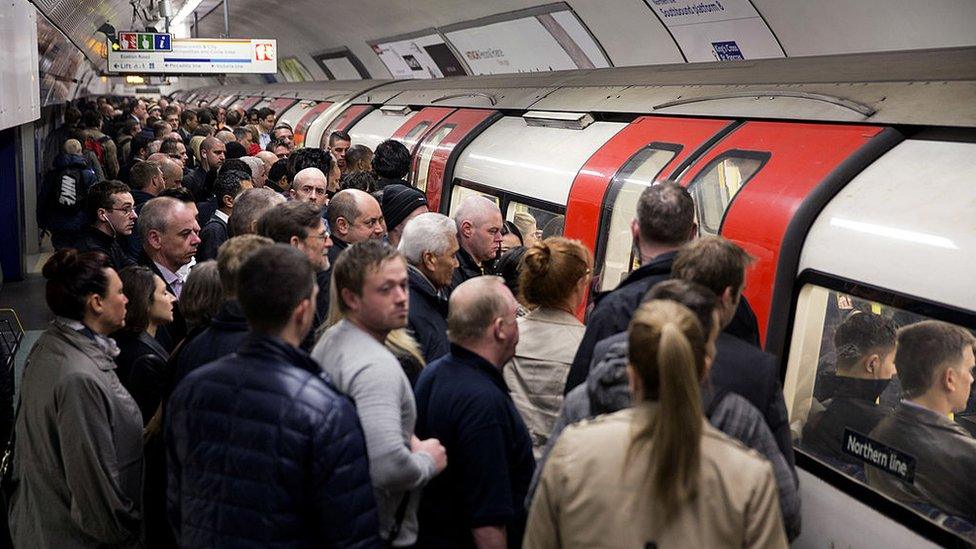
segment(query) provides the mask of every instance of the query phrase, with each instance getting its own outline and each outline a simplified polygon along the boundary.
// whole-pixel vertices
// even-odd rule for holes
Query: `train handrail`
[[[497,98],[491,94],[483,92],[467,92],[465,93],[460,93],[445,95],[431,101],[432,104],[451,99],[470,97],[474,98],[479,97],[485,98],[489,100],[491,106],[495,106],[497,103]]]
[[[876,109],[869,106],[839,97],[826,94],[797,91],[778,91],[773,90],[761,92],[749,91],[732,92],[708,96],[673,100],[653,106],[651,110],[659,110],[672,107],[717,100],[747,98],[759,99],[765,97],[773,98],[778,97],[801,99],[824,102],[854,111],[867,118],[876,113]]]

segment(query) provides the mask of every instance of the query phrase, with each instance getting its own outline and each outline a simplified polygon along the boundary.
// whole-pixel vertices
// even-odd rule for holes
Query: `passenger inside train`
[[[15,411],[0,431],[12,433],[2,469],[13,546],[219,546],[454,547],[811,546],[808,490],[827,490],[908,520],[929,539],[976,542],[976,398],[973,389],[976,316],[964,290],[927,297],[890,268],[847,266],[868,256],[869,234],[924,242],[938,231],[883,232],[860,200],[890,195],[884,181],[863,165],[829,193],[815,193],[836,167],[884,132],[875,126],[803,127],[809,133],[836,131],[832,167],[811,161],[804,147],[767,150],[766,135],[792,123],[656,116],[604,117],[578,129],[496,109],[434,106],[383,111],[356,95],[334,109],[320,100],[217,92],[155,99],[109,97],[75,102],[44,148],[36,217],[52,250],[42,266],[49,323],[27,357]],[[966,236],[951,233],[939,248],[947,254],[964,246]],[[893,246],[872,259],[879,265],[905,251]],[[532,161],[503,155],[530,150]]]

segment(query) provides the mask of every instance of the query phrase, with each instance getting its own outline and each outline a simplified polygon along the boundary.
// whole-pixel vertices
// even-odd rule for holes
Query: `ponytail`
[[[653,441],[653,449],[650,453],[650,480],[654,497],[664,511],[664,524],[668,523],[683,503],[696,497],[699,480],[703,418],[699,384],[704,367],[705,343],[703,332],[695,316],[685,307],[671,301],[652,301],[639,308],[630,325],[630,363],[641,379],[646,400],[657,400],[659,405],[652,421],[633,430],[629,455],[648,441]]]

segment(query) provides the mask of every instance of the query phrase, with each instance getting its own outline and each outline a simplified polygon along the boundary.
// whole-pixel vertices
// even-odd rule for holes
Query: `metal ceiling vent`
[[[579,130],[583,130],[594,122],[593,116],[588,113],[560,112],[551,111],[528,111],[522,117],[528,126],[547,127]]]
[[[409,106],[385,105],[380,107],[380,110],[383,115],[398,116],[405,116],[411,113],[411,109]]]

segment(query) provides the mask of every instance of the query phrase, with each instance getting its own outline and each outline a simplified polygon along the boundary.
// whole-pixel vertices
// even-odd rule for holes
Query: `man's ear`
[[[958,389],[961,380],[958,372],[952,367],[947,367],[941,376],[944,389],[948,392],[954,392]]]
[[[159,231],[155,230],[150,230],[147,235],[146,242],[149,245],[151,249],[157,250],[162,248],[161,239],[161,235]]]
[[[233,196],[228,195],[224,195],[221,200],[222,204],[222,207],[229,208],[233,208],[234,200]]]
[[[638,220],[636,218],[632,220],[630,228],[633,241],[639,241],[640,229]]]
[[[470,238],[474,231],[474,226],[471,221],[467,220],[463,220],[461,224],[459,230],[460,234],[466,238]]]
[[[864,358],[863,365],[866,372],[870,374],[875,374],[881,366],[881,357],[877,354],[872,354]]]
[[[359,296],[349,288],[342,288],[340,297],[348,308],[353,311],[358,311],[360,304],[360,296]]]
[[[341,216],[339,216],[336,220],[335,224],[336,228],[336,232],[342,235],[348,234],[350,225],[347,219]]]
[[[429,251],[424,251],[422,254],[421,260],[422,265],[428,270],[433,271],[436,265],[436,256]]]
[[[301,239],[296,235],[292,235],[289,240],[289,244],[293,247],[299,248],[297,247],[299,247],[301,243]]]

